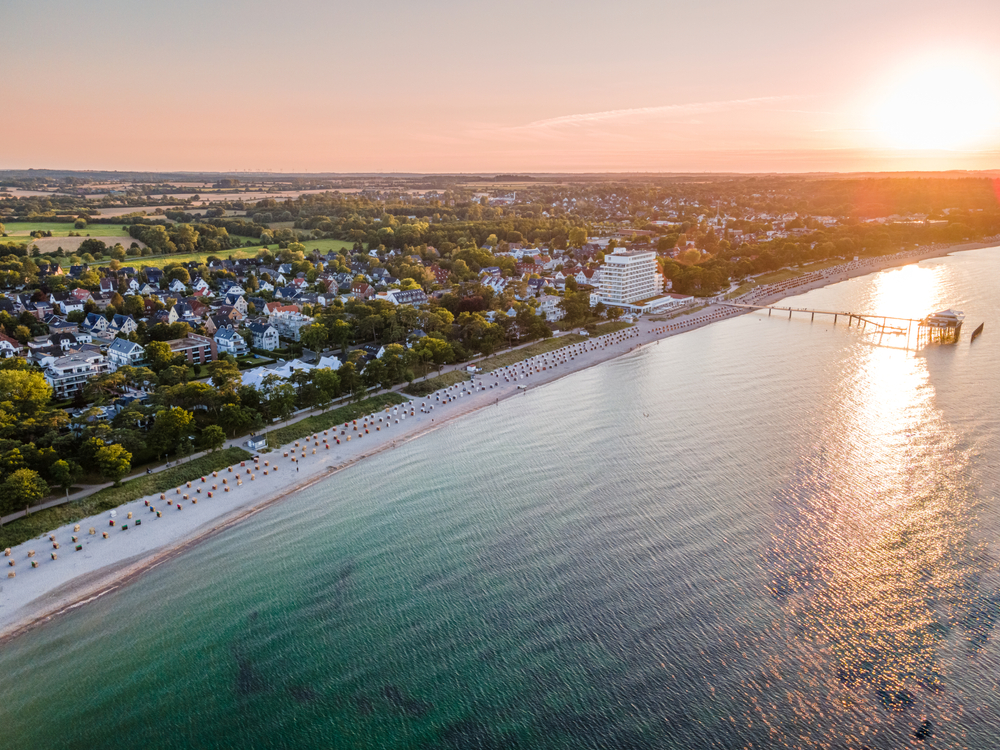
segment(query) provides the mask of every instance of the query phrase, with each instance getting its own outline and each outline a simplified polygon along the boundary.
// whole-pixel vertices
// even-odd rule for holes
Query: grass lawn
[[[15,236],[0,239],[4,242],[18,242],[32,240],[29,235],[33,231],[51,231],[53,236],[65,237],[71,233],[77,233],[84,237],[129,237],[128,232],[122,228],[122,224],[89,224],[86,228],[79,230],[75,229],[73,223],[51,222],[0,222],[4,224],[6,234]]]
[[[581,334],[570,334],[563,336],[540,340],[523,348],[501,353],[478,362],[485,372],[491,372],[499,368],[508,366],[540,354],[544,354],[566,346],[588,340],[589,337]]]
[[[337,425],[381,411],[388,406],[404,403],[408,400],[394,391],[365,399],[361,402],[345,405],[324,413],[309,417],[293,424],[266,432],[268,447],[276,448],[307,436],[333,428]]]
[[[783,269],[758,276],[754,280],[759,284],[764,284],[777,283],[801,276],[806,272],[792,269]]]
[[[420,397],[428,395],[437,390],[470,380],[471,376],[467,373],[461,370],[455,370],[441,375],[414,383],[403,389],[403,392],[415,397]]]
[[[724,299],[732,299],[746,293],[752,289],[756,284],[752,282],[745,282],[731,292],[727,293],[724,297]]]
[[[616,321],[614,322],[609,322],[592,326],[587,328],[588,332],[590,332],[592,336],[599,336],[619,331],[628,328],[633,327],[634,324],[623,321]]]
[[[251,457],[247,451],[234,447],[212,453],[183,464],[149,475],[144,474],[123,482],[121,486],[103,489],[83,499],[60,506],[39,511],[10,523],[0,528],[0,548],[10,547],[46,533],[60,526],[78,521],[86,517],[109,510],[142,497],[175,488],[181,484]]]
[[[352,242],[333,239],[314,239],[302,241],[306,249],[307,253],[316,250],[324,254],[331,251],[337,252],[345,247],[349,251],[354,247]],[[275,244],[274,248],[278,248]]]

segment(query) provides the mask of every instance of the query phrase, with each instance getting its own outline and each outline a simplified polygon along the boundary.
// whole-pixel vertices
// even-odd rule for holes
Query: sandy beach
[[[698,311],[668,320],[640,320],[634,327],[568,346],[492,372],[482,373],[465,382],[325,432],[261,456],[165,493],[146,497],[116,509],[114,518],[107,512],[61,528],[11,549],[3,559],[4,574],[0,582],[0,643],[36,625],[129,584],[141,574],[262,509],[365,458],[446,426],[451,421],[562,377],[622,355],[644,345],[746,312],[713,302]],[[852,262],[778,284],[758,287],[733,301],[761,305],[847,279],[957,251],[993,246],[995,241],[923,248],[917,251]]]

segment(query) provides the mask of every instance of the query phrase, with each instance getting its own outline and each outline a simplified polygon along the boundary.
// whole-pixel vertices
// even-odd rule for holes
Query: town
[[[415,395],[452,382],[442,371],[501,350],[580,328],[628,324],[641,315],[678,316],[714,300],[751,293],[757,284],[813,276],[830,265],[933,243],[982,238],[1000,226],[989,180],[883,180],[717,179],[711,184],[681,179],[656,182],[535,182],[524,176],[496,176],[497,185],[457,181],[431,189],[418,178],[410,185],[295,183],[227,177],[185,188],[168,182],[121,181],[96,188],[78,177],[9,173],[0,196],[0,311],[4,434],[0,512],[11,512],[39,502],[57,486],[68,490],[84,474],[118,482],[136,468],[155,466],[263,429],[298,412],[404,385]]]

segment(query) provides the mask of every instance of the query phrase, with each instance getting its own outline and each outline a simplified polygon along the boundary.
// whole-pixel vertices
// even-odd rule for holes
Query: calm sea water
[[[997,374],[1000,370],[1000,250],[970,252],[825,288],[794,299],[804,306],[915,315],[950,306],[967,312],[962,343],[908,352],[879,347],[844,324],[752,315],[680,336],[518,397],[340,474],[153,571],[129,587],[6,645],[0,655],[0,748],[806,748],[997,747],[1000,736],[1000,572],[1000,434]],[[970,346],[970,330],[985,320],[986,334]]]

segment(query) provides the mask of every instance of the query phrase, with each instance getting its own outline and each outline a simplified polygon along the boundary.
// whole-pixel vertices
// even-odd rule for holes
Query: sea
[[[308,488],[145,574],[135,582],[3,645],[0,654],[0,748],[10,748],[532,748],[997,748],[1000,742],[1000,249],[982,249],[877,273],[787,299],[789,305],[916,318],[947,307],[966,313],[959,343],[905,348],[906,342],[822,316],[757,312],[670,338],[484,409]],[[985,334],[970,343],[970,332],[982,321]]]

